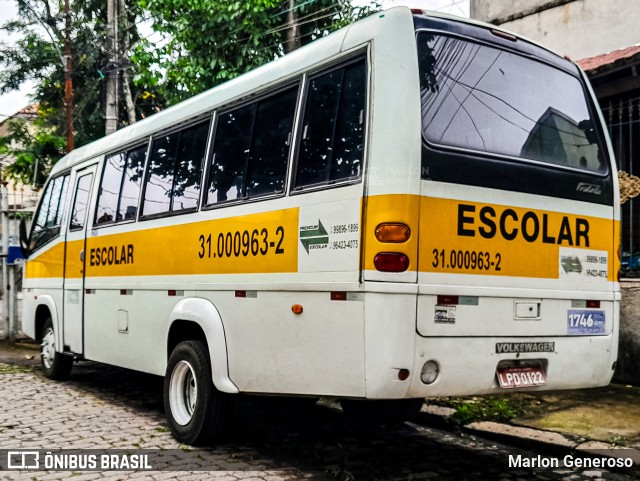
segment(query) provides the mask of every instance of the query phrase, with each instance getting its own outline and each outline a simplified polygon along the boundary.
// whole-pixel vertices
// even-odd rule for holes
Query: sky
[[[379,0],[384,8],[390,8],[394,6],[404,5],[427,10],[433,10],[460,16],[469,17],[469,0]],[[12,115],[28,105],[30,101],[29,96],[34,86],[33,82],[26,82],[19,91],[14,91],[0,96],[0,122],[8,116]],[[16,0],[0,0],[0,26],[13,17],[17,14]],[[4,31],[0,30],[0,41],[11,41]],[[354,3],[361,4],[371,3],[366,0],[354,0]]]

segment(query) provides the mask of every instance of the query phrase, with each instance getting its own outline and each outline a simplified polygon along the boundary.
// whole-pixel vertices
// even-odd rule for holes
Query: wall
[[[550,48],[560,54],[567,55],[575,60],[594,56],[640,43],[640,2],[636,0],[618,0],[614,2],[598,0],[471,0],[471,18],[487,22],[500,24],[504,28],[529,38]]]
[[[621,281],[622,296],[621,309],[619,352],[617,368],[614,377],[614,381],[627,384],[640,385],[640,346],[640,281]]]

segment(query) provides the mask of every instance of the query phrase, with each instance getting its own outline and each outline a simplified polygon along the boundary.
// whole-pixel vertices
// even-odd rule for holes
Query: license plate
[[[546,375],[542,368],[538,366],[516,366],[512,367],[498,368],[496,372],[500,387],[506,389],[541,386],[546,384]]]

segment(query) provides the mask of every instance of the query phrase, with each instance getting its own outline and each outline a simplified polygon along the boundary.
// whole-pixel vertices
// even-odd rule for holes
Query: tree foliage
[[[277,0],[223,1],[213,2],[209,0],[139,0],[141,7],[153,19],[153,28],[163,39],[153,44],[148,40],[139,43],[132,60],[138,68],[136,84],[153,89],[169,105],[194,95],[283,55],[294,43],[304,45],[341,27],[370,12],[373,7],[355,7],[347,0]]]
[[[374,7],[354,7],[349,0],[223,0],[119,0],[128,7],[119,32],[120,45],[131,46],[133,52],[120,52],[121,61],[114,64],[108,47],[105,0],[70,1],[75,145],[81,146],[104,135],[106,78],[118,72],[125,79],[134,77],[133,101],[137,119],[194,95],[283,55],[294,46],[306,44],[370,12]],[[30,183],[33,179],[37,159],[39,168],[36,181],[39,182],[61,153],[58,142],[66,133],[64,102],[64,52],[65,19],[62,0],[17,0],[18,16],[0,27],[7,32],[20,34],[17,43],[10,46],[0,43],[0,94],[17,89],[27,80],[34,80],[37,86],[31,98],[40,105],[42,114],[31,130],[18,121],[11,121],[9,137],[1,143],[5,155],[15,155],[16,163],[5,174]],[[138,35],[138,26],[143,18],[151,20],[155,34],[144,40]],[[123,107],[120,111],[120,125],[126,124],[130,118]],[[163,39],[154,44],[150,39],[159,36]],[[25,152],[17,152],[21,141]]]
[[[66,131],[64,103],[64,51],[65,19],[62,0],[17,0],[18,16],[0,27],[7,32],[19,34],[17,42],[12,45],[0,44],[0,92],[4,93],[19,88],[24,81],[33,80],[36,85],[32,98],[48,112],[46,119],[55,129],[57,134],[63,135]],[[125,69],[126,65],[109,65],[109,51],[106,40],[106,3],[102,0],[86,0],[81,2],[70,1],[72,60],[72,69],[75,145],[80,146],[103,136],[105,128],[105,77],[119,68]],[[121,34],[132,37],[131,42],[138,40],[137,29],[131,28]],[[137,8],[135,3],[128,13],[130,20],[135,20]],[[123,111],[122,118],[124,123],[126,116]]]
[[[43,180],[42,176],[58,157],[58,140],[65,136],[67,129],[64,102],[65,77],[64,60],[65,17],[62,0],[17,0],[18,15],[0,27],[4,31],[15,34],[17,39],[13,44],[0,43],[0,93],[5,93],[19,88],[27,79],[35,82],[35,89],[30,98],[40,106],[40,114],[36,123],[28,128],[19,120],[9,120],[9,137],[3,141],[5,151],[14,149],[15,164],[5,170],[5,175],[31,183],[36,167],[35,161],[44,162],[39,164],[36,184]],[[125,62],[116,66],[109,62],[110,54],[106,33],[106,2],[102,0],[87,0],[80,2],[70,1],[71,39],[71,59],[72,69],[75,146],[81,146],[105,135],[105,103],[106,77],[117,74],[130,65]],[[131,2],[132,6],[127,13],[127,23],[134,26],[120,32],[120,38],[127,38],[127,44],[137,41],[138,37],[134,22],[138,11],[137,2]],[[121,114],[121,124],[127,123],[128,118],[123,108]],[[25,142],[23,153],[16,150],[21,142]],[[142,100],[141,109],[146,104]]]
[[[52,111],[38,110],[36,119],[14,118],[6,121],[11,135],[0,137],[0,159],[9,158],[13,161],[4,168],[4,174],[9,180],[26,185],[32,184],[38,187],[43,185],[52,167],[65,153],[66,141],[64,137],[56,134],[48,118]]]

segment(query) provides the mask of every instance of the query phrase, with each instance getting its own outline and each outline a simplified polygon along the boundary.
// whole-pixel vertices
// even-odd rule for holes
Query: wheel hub
[[[41,350],[41,356],[43,364],[46,369],[50,369],[53,365],[55,354],[55,339],[53,329],[49,328],[45,332],[42,339]]]
[[[169,391],[169,397],[171,413],[178,424],[183,426],[189,423],[193,416],[196,406],[198,388],[193,368],[189,362],[182,360],[173,369],[171,376]]]

